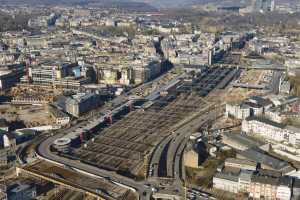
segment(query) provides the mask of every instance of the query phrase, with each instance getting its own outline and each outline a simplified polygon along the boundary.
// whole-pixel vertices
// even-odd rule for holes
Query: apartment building
[[[243,119],[242,126],[242,131],[248,134],[257,134],[267,139],[277,142],[287,142],[293,145],[299,145],[300,143],[300,129],[297,128],[292,126],[287,126],[283,124],[277,123],[268,119],[267,119],[260,117],[251,117],[244,120]]]
[[[54,62],[47,62],[40,65],[41,66],[31,67],[29,69],[29,76],[34,83],[47,84],[53,84],[55,80],[61,78],[62,76],[62,68],[67,65],[62,65],[62,63]]]
[[[249,196],[255,199],[262,199],[262,198],[266,199],[275,200],[276,199],[277,189],[277,178],[261,176],[259,175],[254,175],[253,177],[252,175],[250,186]]]
[[[273,104],[272,103],[270,100],[262,98],[263,97],[253,96],[239,104],[229,104],[231,103],[226,104],[225,112],[226,116],[231,117],[229,116],[239,119],[245,119],[251,116],[255,116],[264,114],[267,110],[271,108]]]
[[[51,114],[51,117],[54,119],[55,123],[55,124],[63,126],[68,124],[70,122],[70,118],[67,114],[62,111],[52,107],[50,107],[49,110]]]
[[[290,200],[292,197],[293,184],[293,180],[289,177],[282,177],[280,173],[275,173],[272,171],[267,170],[249,171],[242,170],[240,173],[236,173],[222,172],[216,174],[213,178],[213,188],[214,188],[234,193],[240,193],[238,192],[248,193],[249,197],[255,200],[265,199],[268,200]]]
[[[213,178],[213,186],[214,188],[230,192],[234,193],[238,193],[239,189],[238,178],[238,176],[231,174],[220,173],[216,173],[214,177]]]
[[[276,193],[276,198],[282,200],[290,200],[292,195],[292,189],[291,191],[292,185],[292,180],[286,177],[283,177],[279,179],[278,185]]]
[[[17,182],[18,183],[13,184],[8,186],[7,189],[6,194],[7,192],[8,199],[13,200],[20,200],[20,199],[24,200],[28,200],[35,199],[37,195],[36,188],[37,187],[33,184]]]
[[[289,139],[289,134],[287,130],[285,130],[285,126],[282,124],[277,123],[264,118],[258,117],[252,117],[244,120],[243,119],[242,126],[242,131],[248,134],[258,134],[268,139],[273,140],[278,142],[282,142]]]
[[[270,109],[266,111],[265,112],[265,117],[277,123],[282,123],[286,118],[279,109],[275,108],[271,109]]]
[[[226,113],[225,113],[227,117],[231,117],[230,116],[234,117],[238,119],[244,119],[250,116],[250,106],[245,104],[241,105],[230,104],[226,104]]]

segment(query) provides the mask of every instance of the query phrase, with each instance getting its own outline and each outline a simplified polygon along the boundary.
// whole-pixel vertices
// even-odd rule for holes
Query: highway
[[[237,83],[233,83],[232,86],[235,87],[243,88],[254,89],[263,90],[267,89],[267,86],[265,85],[259,85],[249,84]]]
[[[31,145],[39,144],[41,142],[45,139],[46,139],[46,135],[42,134],[44,135],[39,135],[39,137],[36,137],[32,140],[26,142],[17,146],[17,149],[16,154],[19,162],[22,166],[23,165],[27,163],[26,155],[26,152],[30,146]]]
[[[286,67],[285,66],[273,65],[256,65],[248,66],[244,66],[229,64],[216,64],[216,66],[229,67],[236,67],[240,69],[249,69],[264,70],[268,70],[281,71],[285,71],[286,69]]]
[[[218,117],[223,114],[219,113],[218,109],[216,109],[211,111],[210,110],[209,114],[203,116],[199,118],[192,121],[189,125],[189,126],[184,127],[181,131],[181,135],[186,135],[184,136],[186,137],[180,136],[183,137],[182,140],[176,138],[176,141],[173,143],[174,145],[173,149],[177,149],[172,153],[168,156],[173,156],[173,160],[172,164],[170,162],[169,164],[170,166],[173,165],[174,176],[175,180],[180,180],[185,181],[185,170],[182,156],[184,151],[190,135],[194,133],[188,130],[194,130],[194,131],[198,130],[198,128],[205,124],[213,123],[213,122],[218,113]]]
[[[207,105],[203,108],[202,108],[197,112],[193,115],[190,116],[184,120],[174,126],[170,132],[170,135],[162,140],[156,147],[151,156],[149,167],[149,172],[151,168],[153,172],[150,176],[157,177],[160,175],[159,170],[163,170],[164,166],[159,166],[159,161],[160,161],[163,154],[164,149],[166,149],[168,144],[172,147],[174,147],[173,142],[174,144],[175,138],[177,138],[182,133],[181,129],[183,129],[186,125],[189,129],[191,122],[192,124],[192,120],[202,115],[207,109],[211,107],[211,105]],[[167,171],[167,176],[169,177],[173,177],[173,172],[169,173],[170,169],[166,169]],[[168,161],[170,159],[169,154],[166,157]],[[176,139],[177,142],[183,139],[180,136],[179,140]],[[166,151],[170,153],[170,150]],[[176,152],[173,149],[172,152]],[[189,130],[192,134],[191,130]],[[170,149],[170,148],[171,147],[167,148]]]
[[[168,158],[170,158],[168,162],[167,161],[168,171],[168,175],[172,175],[173,176],[175,181],[174,186],[178,190],[182,192],[183,183],[185,182],[185,169],[183,159],[184,151],[189,140],[189,136],[199,129],[198,128],[205,124],[210,123],[214,120],[217,112],[218,112],[216,108],[216,110],[211,111],[206,115],[202,115],[201,117],[197,118],[192,121],[188,125],[183,127],[178,131],[178,135],[173,142],[172,142],[168,152]]]
[[[159,143],[156,147],[153,153],[152,154],[150,161],[150,165],[148,169],[148,172],[149,172],[151,168],[152,174],[148,173],[148,177],[149,176],[158,177],[159,175],[159,164],[161,156],[163,153],[164,148],[166,147],[168,143],[170,143],[173,138],[172,136],[168,136]]]
[[[222,115],[220,107],[222,107],[222,105],[213,104],[208,102],[206,106],[204,103],[204,107],[197,112],[193,115],[185,119],[186,123],[181,123],[168,139],[164,140],[160,145],[160,146],[153,156],[150,166],[154,165],[155,166],[153,175],[158,174],[154,171],[162,167],[155,165],[161,156],[165,156],[161,154],[166,153],[161,149],[167,148],[166,163],[167,173],[166,177],[172,177],[174,181],[172,185],[169,186],[167,191],[173,191],[172,194],[176,194],[183,197],[184,192],[183,187],[185,180],[185,169],[183,159],[184,151],[189,140],[189,136],[194,133],[202,126],[205,124],[213,123],[214,120],[221,115]],[[216,88],[221,84],[223,88],[229,82],[232,80],[232,76],[239,72],[235,70],[224,78],[231,77],[226,80],[226,84],[224,83],[225,81],[221,82]],[[171,139],[171,141],[168,145],[168,143]],[[164,192],[160,191],[162,193]]]
[[[164,193],[181,196],[184,194],[183,188],[183,184],[185,181],[185,169],[184,165],[183,158],[184,151],[189,140],[189,136],[197,131],[202,125],[213,122],[215,118],[222,114],[219,109],[219,105],[214,104],[207,102],[203,106],[203,107],[187,118],[180,123],[173,127],[174,128],[170,135],[163,140],[153,152],[151,158],[149,166],[152,173],[149,175],[154,178],[158,176],[163,177],[172,178],[174,182],[165,187],[164,191],[159,191],[160,193]],[[231,81],[234,75],[236,75],[240,70],[234,70],[225,76],[223,80],[218,84],[216,88],[222,88],[226,87],[227,83]],[[153,186],[157,186],[160,180],[161,179],[157,179],[156,183],[153,183]],[[159,171],[165,171],[166,169],[166,174]]]
[[[168,185],[164,185],[164,189],[158,191],[160,194],[164,194],[175,195],[181,197],[183,197],[185,193],[184,185],[185,181],[185,169],[183,159],[184,151],[189,140],[189,136],[199,129],[198,128],[205,124],[213,123],[214,119],[222,115],[222,113],[219,113],[219,108],[215,107],[216,108],[209,111],[205,113],[201,116],[195,118],[180,128],[175,132],[176,136],[172,139],[169,147],[168,148],[167,156],[168,160],[167,165],[168,173],[168,177],[172,176],[172,183]],[[159,179],[157,179],[153,186],[156,187],[161,184]],[[197,196],[199,197],[196,199],[207,199],[209,198]]]
[[[157,187],[160,183],[160,179],[157,179],[160,170],[166,166],[161,166],[158,164],[166,165],[167,169],[167,173],[166,177],[172,178],[172,184],[165,186],[165,190],[161,190],[158,192],[162,194],[164,193],[172,195],[183,196],[184,192],[183,186],[185,181],[185,169],[183,159],[184,151],[189,140],[189,136],[195,132],[200,127],[204,124],[210,123],[214,120],[217,115],[218,111],[217,106],[215,109],[211,109],[207,111],[213,104],[202,109],[202,111],[187,119],[185,123],[178,124],[177,130],[163,140],[162,141],[155,150],[152,155],[149,166],[153,166],[151,172],[152,170],[152,177],[157,180],[152,183],[152,187]],[[159,163],[162,156],[166,156],[166,163]],[[163,151],[167,147],[167,152]],[[166,153],[167,155],[162,155]]]
[[[178,148],[184,139],[194,133],[203,123],[202,124],[203,119],[202,118],[207,116],[203,116],[204,111],[208,110],[212,106],[210,105],[205,106],[207,107],[201,109],[202,111],[197,112],[194,116],[189,117],[189,123],[188,123],[181,127],[176,131],[175,130],[176,135],[170,145],[168,149],[167,156],[167,176],[170,177],[174,177],[174,160],[178,160],[176,158],[176,153]]]
[[[280,81],[281,76],[282,78],[283,72],[281,71],[273,71],[272,78],[271,86],[271,90],[274,94],[278,94],[279,93]]]

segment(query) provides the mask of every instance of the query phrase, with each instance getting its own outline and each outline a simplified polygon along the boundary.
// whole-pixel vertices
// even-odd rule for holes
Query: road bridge
[[[16,167],[16,172],[18,177],[21,174],[30,175],[37,178],[48,181],[55,184],[59,185],[67,189],[80,192],[92,197],[96,198],[98,200],[115,200],[115,199],[108,196],[98,194],[94,191],[92,191],[86,188],[84,188],[80,186],[73,183],[70,183],[53,175],[49,174],[43,174],[38,171],[34,171],[24,168]]]
[[[278,66],[280,65],[253,65],[249,66],[241,65],[223,64],[216,64],[211,66],[217,67],[215,66],[222,67],[234,67],[238,69],[248,69],[265,70],[281,71],[285,71],[286,69],[286,67],[282,65]]]
[[[232,86],[235,87],[241,88],[254,89],[263,90],[268,88],[264,85],[259,85],[249,84],[237,83],[233,83]]]

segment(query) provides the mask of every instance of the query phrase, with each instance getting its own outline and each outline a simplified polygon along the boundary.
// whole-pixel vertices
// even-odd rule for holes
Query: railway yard
[[[56,187],[45,194],[45,198],[52,199],[90,199],[129,200],[140,199],[161,198],[160,194],[172,196],[176,199],[183,196],[185,192],[184,187],[186,174],[183,157],[190,135],[198,131],[200,127],[207,126],[215,121],[218,116],[222,113],[219,93],[241,74],[241,70],[235,67],[209,66],[201,66],[197,72],[193,73],[186,72],[182,69],[179,73],[169,72],[148,83],[144,84],[117,97],[112,100],[110,106],[104,105],[73,122],[71,126],[65,127],[59,130],[46,133],[47,138],[42,140],[34,140],[26,145],[17,153],[23,166],[17,167],[18,176],[32,177],[52,183]],[[71,142],[57,149],[56,141]],[[33,142],[38,144],[29,147]]]
[[[116,122],[109,127],[99,132],[97,136],[79,148],[72,148],[72,156],[86,163],[102,168],[117,171],[123,174],[127,173],[136,176],[143,175],[146,160],[155,146],[162,140],[172,134],[174,125],[185,119],[186,116],[190,116],[197,112],[208,104],[202,99],[212,90],[234,69],[224,68],[214,68],[212,69],[203,69],[204,72],[200,75],[187,80],[183,80],[168,91],[168,95],[162,97],[157,100],[148,108],[134,110],[122,119]]]
[[[149,108],[145,110],[137,110],[131,113],[122,120],[118,121],[109,128],[105,130],[98,136],[94,140],[87,143],[86,148],[82,147],[73,151],[75,157],[78,157],[82,160],[88,159],[87,161],[104,168],[108,168],[112,170],[122,170],[127,169],[133,174],[137,175],[142,169],[144,161],[144,158],[159,141],[165,137],[171,134],[172,125],[177,123],[187,115],[197,111],[197,109],[205,104],[201,99],[201,97],[193,95],[181,94],[175,100],[174,97],[167,97],[155,103]]]
[[[234,67],[226,67],[214,66],[208,67],[202,66],[197,73],[184,73],[174,76],[158,86],[148,94],[140,96],[137,101],[128,93],[120,96],[112,101],[112,107],[94,113],[90,116],[92,120],[85,119],[79,119],[78,123],[73,126],[61,129],[40,143],[36,149],[37,157],[43,161],[30,164],[21,169],[21,174],[29,174],[36,177],[40,177],[62,187],[52,199],[63,199],[73,195],[78,198],[83,195],[93,198],[98,196],[105,199],[136,199],[138,194],[139,199],[149,199],[151,195],[156,194],[156,198],[160,198],[160,194],[182,197],[185,191],[183,187],[186,174],[183,159],[183,154],[187,145],[189,135],[197,132],[199,128],[214,123],[218,116],[223,113],[219,92],[239,76],[241,71]],[[63,141],[71,141],[67,151],[57,149],[54,145],[59,138]],[[159,77],[156,81],[162,81]],[[71,194],[73,190],[76,194]]]

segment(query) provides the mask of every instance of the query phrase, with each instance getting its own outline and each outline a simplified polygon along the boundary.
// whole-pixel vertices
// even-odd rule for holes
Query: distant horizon
[[[112,3],[121,5],[121,7],[126,5],[126,4],[130,5],[153,8],[159,9],[162,8],[177,8],[190,7],[194,5],[199,5],[211,3],[216,4],[222,3],[223,4],[230,3],[228,4],[243,2],[249,2],[253,0],[58,0],[60,1],[54,0],[0,0],[1,5],[30,5],[39,6],[44,5],[48,6],[63,5],[73,6],[81,5],[83,6],[93,4],[91,5],[96,5],[108,7]],[[297,0],[275,0],[275,3],[290,3],[297,2]]]

